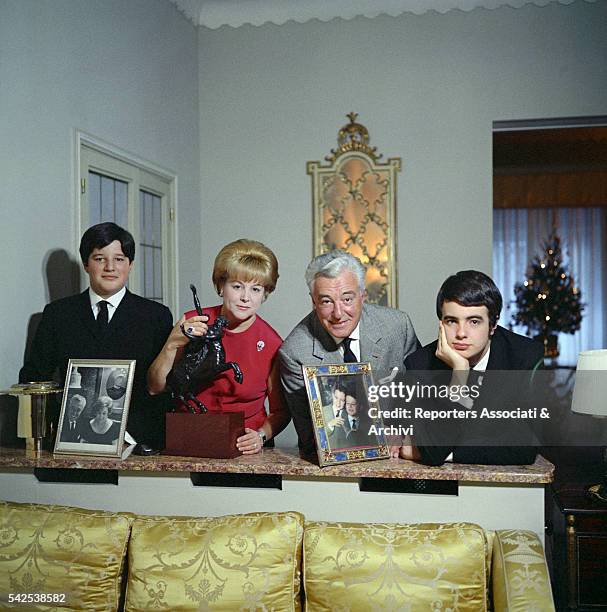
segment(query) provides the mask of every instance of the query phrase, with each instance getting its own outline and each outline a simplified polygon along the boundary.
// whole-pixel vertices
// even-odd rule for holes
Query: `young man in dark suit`
[[[20,382],[48,380],[58,375],[58,381],[64,383],[69,359],[136,359],[136,366],[127,429],[138,443],[135,453],[149,454],[164,445],[164,404],[167,399],[160,396],[153,398],[147,393],[146,382],[147,369],[161,349],[172,328],[172,315],[167,307],[131,293],[126,286],[135,255],[135,243],[131,234],[114,223],[101,223],[88,229],[82,237],[79,251],[84,268],[89,277],[90,287],[81,294],[52,302],[46,306],[29,354],[19,375]]]
[[[433,380],[459,390],[461,386],[476,385],[477,398],[461,398],[457,401],[438,399],[423,401],[424,407],[448,410],[454,408],[464,410],[500,402],[510,405],[524,403],[529,396],[531,375],[523,375],[522,371],[532,371],[543,366],[543,346],[539,343],[496,325],[502,306],[502,296],[491,278],[481,272],[469,270],[450,276],[442,285],[437,296],[436,311],[439,321],[438,339],[408,356],[405,362],[409,380],[413,382],[417,371],[422,376],[435,372]],[[485,424],[477,420],[430,421],[426,419],[416,423],[414,446],[392,447],[392,455],[417,460],[430,465],[440,465],[451,456],[457,463],[504,464],[529,464],[534,462],[536,453],[527,425],[522,422]],[[516,387],[504,389],[504,379],[512,381],[513,377],[490,376],[487,371],[521,371],[517,379],[521,384]]]
[[[349,389],[346,394],[345,405],[346,416],[343,428],[345,433],[345,446],[348,448],[369,444],[368,429],[368,425],[363,418],[363,412],[359,401],[353,389]]]

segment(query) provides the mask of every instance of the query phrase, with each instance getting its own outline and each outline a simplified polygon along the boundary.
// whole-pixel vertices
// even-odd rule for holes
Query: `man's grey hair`
[[[348,270],[352,272],[356,275],[361,292],[365,292],[365,275],[366,271],[360,260],[356,257],[342,250],[336,249],[326,253],[319,255],[312,259],[305,272],[305,279],[311,294],[313,289],[313,284],[316,278],[320,277],[331,278],[335,278],[344,271]]]
[[[84,405],[86,405],[86,398],[83,396],[79,394],[75,394],[70,398],[70,402],[69,403],[71,404],[76,400]]]

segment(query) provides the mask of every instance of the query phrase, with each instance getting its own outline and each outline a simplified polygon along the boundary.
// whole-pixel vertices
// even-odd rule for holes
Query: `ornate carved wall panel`
[[[366,267],[366,285],[370,302],[397,307],[396,246],[396,222],[395,218],[397,175],[401,168],[401,158],[389,158],[386,163],[379,161],[382,156],[376,152],[376,147],[370,147],[368,129],[356,121],[357,113],[349,113],[350,122],[338,132],[338,147],[324,158],[329,164],[324,166],[318,161],[308,161],[307,172],[312,177],[312,191],[314,222],[314,255],[338,248],[345,250],[358,257]]]

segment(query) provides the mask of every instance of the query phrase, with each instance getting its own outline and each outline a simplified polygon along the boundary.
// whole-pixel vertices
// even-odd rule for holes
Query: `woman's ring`
[[[187,329],[188,333],[192,333],[194,330],[194,328],[192,327],[188,327]]]

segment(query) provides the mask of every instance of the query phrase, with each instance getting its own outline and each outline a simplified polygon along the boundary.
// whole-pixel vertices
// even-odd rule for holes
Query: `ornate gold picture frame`
[[[330,465],[386,458],[390,456],[382,420],[378,413],[379,404],[368,399],[368,389],[373,383],[370,363],[349,363],[343,364],[316,366],[303,366],[303,371],[315,435],[320,467]]]

